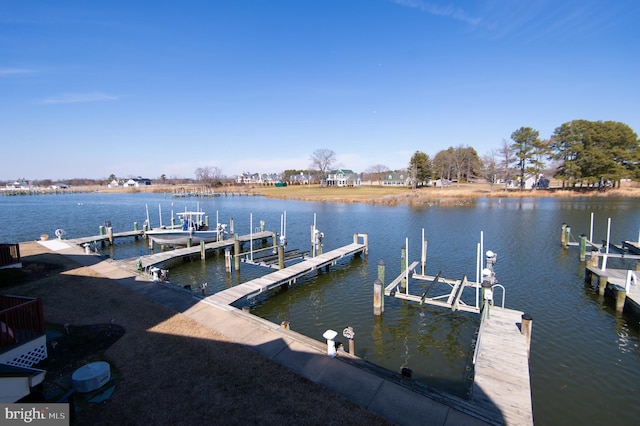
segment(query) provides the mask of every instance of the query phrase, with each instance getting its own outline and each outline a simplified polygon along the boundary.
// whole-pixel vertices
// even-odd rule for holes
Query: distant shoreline
[[[30,191],[24,195],[79,193],[95,192],[100,193],[168,193],[183,196],[262,196],[270,198],[310,201],[391,205],[406,204],[412,205],[433,204],[467,204],[479,198],[563,198],[586,197],[611,198],[627,197],[640,198],[640,183],[632,182],[624,182],[620,188],[601,190],[586,188],[565,189],[559,188],[533,190],[529,189],[522,190],[510,188],[506,191],[503,186],[483,184],[463,184],[446,187],[424,187],[413,190],[405,187],[392,187],[366,184],[356,187],[322,187],[318,185],[305,186],[295,185],[282,187],[255,185],[238,185],[207,188],[200,185],[153,185],[135,188],[109,188],[100,186],[78,187],[62,191]],[[12,196],[4,192],[4,196]]]

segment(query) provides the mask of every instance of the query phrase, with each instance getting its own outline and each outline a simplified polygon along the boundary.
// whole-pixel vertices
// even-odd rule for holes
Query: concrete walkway
[[[113,261],[94,255],[86,255],[81,248],[60,243],[42,244],[64,255],[106,277],[117,279],[119,283],[175,311],[180,313],[281,365],[347,399],[399,425],[432,425],[437,426],[506,424],[505,418],[492,413],[454,396],[437,392],[417,382],[401,378],[398,374],[383,369],[345,352],[338,352],[337,358],[329,358],[326,354],[326,343],[317,341],[230,306],[194,297],[193,292],[183,290],[176,286],[154,283],[123,268]]]

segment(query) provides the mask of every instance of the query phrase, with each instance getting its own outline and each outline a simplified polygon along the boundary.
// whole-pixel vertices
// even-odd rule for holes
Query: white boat
[[[180,228],[159,228],[146,231],[146,235],[155,243],[161,245],[194,245],[199,244],[203,240],[205,243],[223,240],[227,225],[218,223],[214,229],[209,229],[208,225],[203,221],[205,213],[201,211],[194,212],[186,211],[184,212],[176,213],[182,224]]]

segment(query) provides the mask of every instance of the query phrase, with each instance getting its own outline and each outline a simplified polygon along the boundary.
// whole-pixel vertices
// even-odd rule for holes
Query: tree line
[[[562,181],[563,188],[587,187],[592,188],[605,188],[609,186],[619,186],[622,179],[640,179],[640,142],[635,132],[626,124],[613,121],[574,120],[558,126],[548,139],[541,139],[538,131],[530,127],[521,127],[511,134],[511,142],[503,140],[501,146],[480,158],[474,149],[467,146],[451,147],[436,154],[432,159],[423,151],[416,151],[409,161],[407,172],[414,188],[434,179],[444,179],[457,182],[467,182],[480,178],[491,184],[510,183],[524,189],[526,175],[534,176],[535,182],[533,188],[539,188],[538,181],[544,174]]]

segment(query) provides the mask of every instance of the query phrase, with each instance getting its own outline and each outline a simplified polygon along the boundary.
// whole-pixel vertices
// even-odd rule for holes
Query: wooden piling
[[[627,293],[624,289],[620,288],[616,288],[616,311],[619,312],[623,312],[626,299]]]
[[[200,243],[200,256],[201,260],[205,260],[206,258],[205,240],[201,240]]]
[[[232,268],[231,263],[231,252],[229,248],[225,248],[225,270],[227,273],[231,273]]]
[[[385,277],[385,264],[384,260],[380,260],[378,263],[378,278],[381,282],[384,287]]]
[[[384,311],[384,288],[383,284],[379,278],[374,281],[374,298],[373,296],[374,314],[376,316],[380,316]]]
[[[112,227],[108,227],[107,230],[107,234],[109,242],[109,245],[112,246],[114,242],[113,232],[113,228]]]
[[[285,265],[284,264],[284,246],[280,245],[279,245],[277,249],[278,253],[278,265],[279,269],[284,269]]]
[[[273,231],[272,236],[273,252],[274,254],[277,253],[277,249],[278,243],[277,233]]]
[[[99,235],[104,236],[102,235],[106,235],[105,228],[105,226],[100,226],[99,229]],[[105,241],[103,240],[101,240],[101,247],[104,247],[105,245]]]
[[[521,322],[521,334],[525,335],[526,341],[527,352],[529,356],[530,354],[531,329],[532,327],[532,316],[524,312],[521,317],[522,321]]]
[[[240,271],[240,242],[237,235],[234,234],[234,261],[235,259],[234,266],[236,271]]]
[[[564,238],[565,243],[564,247],[567,248],[568,248],[570,240],[570,230],[571,230],[570,226],[567,225],[565,228],[565,240]]]
[[[563,222],[561,229],[561,245],[564,249],[565,248],[567,247],[566,240],[566,229],[567,225],[564,223]]]
[[[582,234],[580,237],[579,251],[579,255],[580,261],[585,261],[586,257],[586,243],[587,239],[586,235]]]
[[[134,222],[133,226],[133,230],[136,231],[138,231],[138,222]],[[134,238],[136,240],[138,240],[138,235],[135,235]]]
[[[230,235],[235,235],[234,228],[234,219],[232,218],[230,218],[230,231],[229,229]]]
[[[607,275],[603,275],[605,274],[599,276],[598,285],[598,291],[599,295],[604,296],[607,285],[608,279]]]

